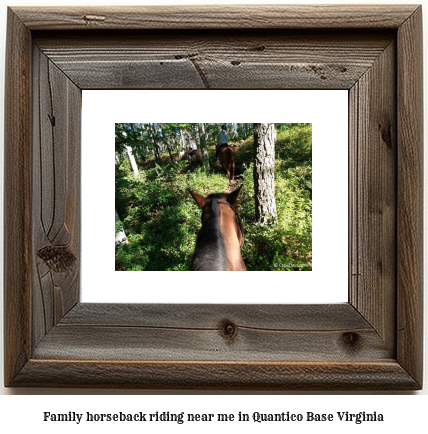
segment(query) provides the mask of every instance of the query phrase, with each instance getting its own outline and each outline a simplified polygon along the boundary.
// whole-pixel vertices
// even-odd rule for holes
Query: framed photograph
[[[81,191],[82,250],[81,263],[81,280],[85,282],[81,289],[80,298],[81,302],[136,303],[220,303],[239,304],[338,303],[347,301],[348,241],[348,90],[209,90],[124,90],[85,90],[82,94],[82,185],[92,186]],[[232,273],[227,276],[228,285],[221,284],[218,274],[204,279],[204,291],[200,290],[199,281],[188,274],[201,222],[201,212],[188,190],[205,195],[233,190],[243,185],[236,209],[244,230],[244,240],[240,252],[248,271],[309,271],[304,277],[298,273],[270,273],[269,285],[265,285],[266,272]],[[203,119],[227,119],[244,120],[256,117],[274,120],[286,119],[289,123],[276,123],[275,161],[275,199],[278,219],[275,224],[259,225],[255,217],[253,161],[253,124],[242,123],[227,125],[230,132],[230,147],[235,152],[235,181],[229,182],[225,171],[215,159],[215,144],[222,123],[141,123],[137,120],[177,119],[177,106],[181,101],[181,119]],[[188,153],[189,142],[186,138],[189,131],[200,142],[199,126],[206,130],[206,146],[209,159],[209,171],[198,162],[190,164],[187,158],[179,160],[179,152]],[[109,215],[118,214],[127,242],[123,245],[117,242],[115,252],[111,248],[111,241],[104,235],[111,230],[111,219],[95,218]],[[114,187],[112,173],[112,148],[117,146]],[[131,148],[137,171],[130,164],[132,160],[123,144]],[[161,162],[156,166],[155,145],[159,147]],[[97,257],[92,252],[93,239],[97,240]],[[310,259],[316,257],[316,267],[312,269]],[[153,144],[152,132],[154,128],[157,136]],[[164,134],[168,139],[169,152],[165,145]],[[206,267],[212,267],[212,261],[207,260]],[[230,214],[232,224],[237,219]],[[126,118],[128,123],[117,123]],[[336,273],[329,272],[333,265]],[[99,267],[105,269],[100,276]],[[160,270],[181,271],[173,273]]]
[[[422,14],[421,5],[333,6],[222,6],[218,6],[8,8],[5,109],[5,277],[5,382],[8,387],[75,387],[192,389],[369,390],[416,390],[422,388],[423,133],[422,102]],[[221,303],[176,302],[100,303],[82,301],[82,257],[98,256],[100,248],[95,237],[81,248],[81,192],[92,187],[81,181],[82,90],[137,90],[215,91],[222,90],[344,90],[348,92],[348,217],[347,301],[339,303],[249,303],[235,283]],[[189,272],[188,279],[202,291],[207,274]],[[166,282],[147,281],[147,291],[157,291]],[[208,278],[227,286],[224,274],[213,274]],[[268,286],[274,272],[265,272],[264,285]],[[297,276],[294,291],[301,289]],[[106,271],[97,266],[100,278]],[[260,284],[261,299],[266,289]]]

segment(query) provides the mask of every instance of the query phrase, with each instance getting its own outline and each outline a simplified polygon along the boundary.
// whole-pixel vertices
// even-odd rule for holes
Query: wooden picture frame
[[[218,389],[353,389],[418,389],[422,387],[422,220],[423,216],[422,23],[421,6],[257,6],[66,8],[9,8],[8,15],[6,75],[5,162],[5,386]],[[86,304],[80,302],[80,137],[81,89],[189,89],[349,89],[349,302],[335,305],[258,305]]]

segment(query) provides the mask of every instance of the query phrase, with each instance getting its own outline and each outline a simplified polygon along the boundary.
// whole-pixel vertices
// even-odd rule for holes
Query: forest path
[[[238,186],[238,182],[235,178],[235,180],[231,181],[228,185],[225,190],[226,193],[230,193],[234,191],[237,187]]]

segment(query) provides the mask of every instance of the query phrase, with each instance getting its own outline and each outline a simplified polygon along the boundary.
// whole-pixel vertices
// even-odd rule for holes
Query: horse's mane
[[[211,216],[204,222],[200,231],[197,237],[196,246],[192,262],[191,271],[227,271],[227,265],[226,258],[219,222],[219,210],[217,200],[211,200]],[[209,195],[208,198],[215,199],[224,197],[226,194],[219,193]]]

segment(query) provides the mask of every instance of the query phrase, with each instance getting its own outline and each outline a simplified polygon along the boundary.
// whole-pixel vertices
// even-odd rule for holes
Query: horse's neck
[[[192,271],[227,271],[227,265],[226,256],[220,239],[220,242],[216,241],[209,242],[197,243],[194,256],[192,263]]]
[[[246,269],[241,253],[241,242],[240,235],[237,231],[235,220],[235,214],[233,210],[229,208],[223,207],[221,211],[220,224],[220,228],[225,252],[228,271],[245,271]]]
[[[216,201],[213,205],[211,210],[212,214],[210,218],[204,222],[198,235],[197,240],[194,257],[192,263],[192,270],[197,271],[245,271],[246,268],[241,255],[241,233],[236,223],[235,211],[229,206],[224,205],[220,206]]]
[[[192,270],[197,271],[227,271],[227,264],[225,251],[217,216],[213,216],[203,224],[201,229],[198,235],[196,245],[194,257],[192,263]]]

